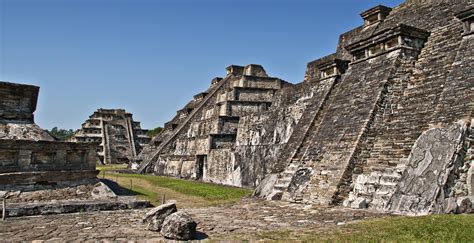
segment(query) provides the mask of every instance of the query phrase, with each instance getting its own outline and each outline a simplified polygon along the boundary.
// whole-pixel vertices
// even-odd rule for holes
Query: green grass
[[[107,171],[122,170],[127,168],[127,165],[125,164],[116,164],[112,165],[98,165],[97,164],[96,169],[102,171]]]
[[[156,186],[168,188],[180,193],[191,196],[195,196],[203,198],[210,201],[223,200],[227,200],[232,199],[241,198],[250,194],[252,192],[248,189],[238,188],[206,183],[196,181],[192,181],[174,178],[159,176],[136,174],[120,174],[121,177],[146,179],[145,180]]]
[[[257,233],[256,238],[258,239],[282,241],[295,240],[299,240],[313,242],[330,242],[334,241],[339,242],[415,242],[474,242],[474,215],[429,215],[431,216],[411,217],[392,217],[367,220],[337,228],[333,228],[322,232],[314,232],[308,231],[302,232],[280,231]]]
[[[165,193],[173,199],[185,201],[194,200],[200,202],[195,204],[200,206],[207,205],[209,206],[213,205],[232,202],[239,200],[243,197],[250,195],[252,191],[249,189],[239,188],[213,184],[190,180],[186,180],[175,178],[159,176],[138,174],[120,173],[114,173],[113,170],[118,170],[125,169],[127,166],[119,165],[97,166],[97,169],[101,171],[99,174],[99,178],[105,177],[112,180],[118,180],[120,185],[125,188],[130,188],[130,180],[132,180],[132,191],[144,198],[151,201],[154,204],[159,203],[161,195]],[[186,204],[192,205],[192,202],[186,202]],[[210,202],[206,205],[204,201]]]

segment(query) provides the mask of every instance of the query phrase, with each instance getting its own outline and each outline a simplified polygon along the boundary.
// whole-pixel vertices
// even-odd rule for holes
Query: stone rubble
[[[160,232],[160,231],[162,227],[163,223],[168,216],[176,212],[177,212],[176,204],[174,203],[168,203],[156,207],[147,212],[142,221],[142,222],[146,224],[148,229],[152,231]]]
[[[184,212],[176,212],[166,217],[164,221],[160,232],[165,238],[179,240],[191,240],[195,238],[196,234],[196,228],[197,224],[188,213]]]

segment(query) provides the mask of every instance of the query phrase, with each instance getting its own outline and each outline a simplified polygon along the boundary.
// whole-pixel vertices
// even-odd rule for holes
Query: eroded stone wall
[[[90,180],[96,178],[97,172],[95,166],[97,159],[96,146],[92,144],[78,144],[54,141],[50,135],[34,123],[33,113],[36,109],[39,87],[27,85],[0,82],[0,120],[0,190],[17,190],[19,186],[33,188],[37,185],[54,185],[59,182],[68,182]]]

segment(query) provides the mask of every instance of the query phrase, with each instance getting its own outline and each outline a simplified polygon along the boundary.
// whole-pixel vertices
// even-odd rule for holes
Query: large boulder
[[[143,219],[143,223],[147,223],[147,228],[152,231],[157,231],[159,232],[162,228],[163,223],[168,216],[176,212],[177,212],[176,204],[173,202],[174,203],[169,203],[161,205],[152,209],[148,212],[146,214],[144,218]]]
[[[177,212],[168,216],[163,223],[161,230],[161,234],[165,237],[169,239],[180,240],[190,240],[195,238],[196,232],[196,227],[197,225],[190,215],[184,212]]]

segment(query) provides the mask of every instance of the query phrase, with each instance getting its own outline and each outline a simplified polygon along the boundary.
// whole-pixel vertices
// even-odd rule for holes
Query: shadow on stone
[[[209,238],[209,236],[205,233],[200,231],[196,231],[196,233],[194,239],[195,240],[204,240]]]
[[[107,185],[117,196],[132,196],[143,195],[143,194],[126,188],[122,187],[117,183],[114,181],[107,179],[100,179],[100,181]]]

